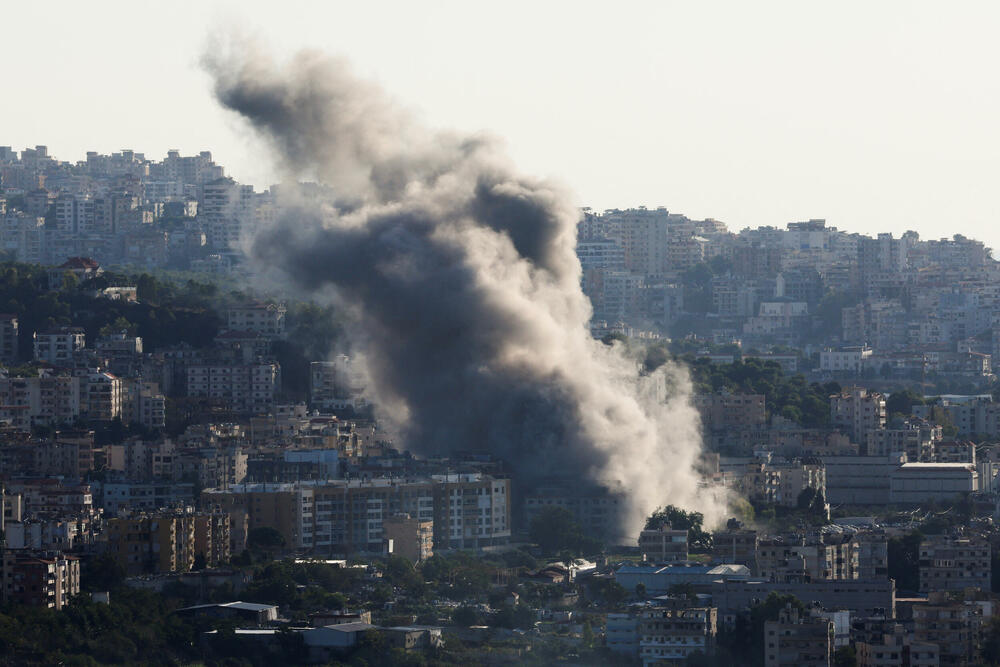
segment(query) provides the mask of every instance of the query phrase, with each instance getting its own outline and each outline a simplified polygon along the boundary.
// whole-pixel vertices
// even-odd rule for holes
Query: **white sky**
[[[349,58],[361,74],[376,80],[433,126],[490,132],[504,138],[514,159],[527,173],[559,179],[576,193],[579,204],[597,208],[662,205],[693,217],[716,217],[735,229],[818,217],[844,230],[865,232],[918,230],[925,239],[964,233],[1000,248],[1000,166],[1000,39],[1000,3],[854,2],[608,2],[340,1],[136,2],[13,2],[4,7],[0,32],[4,61],[0,99],[0,144],[17,148],[45,143],[56,158],[76,161],[88,150],[107,152],[129,147],[159,160],[170,147],[189,154],[208,148],[235,178],[264,187],[272,180],[271,168],[237,122],[215,105],[197,61],[213,29],[232,23],[257,34],[280,55],[309,46]]]

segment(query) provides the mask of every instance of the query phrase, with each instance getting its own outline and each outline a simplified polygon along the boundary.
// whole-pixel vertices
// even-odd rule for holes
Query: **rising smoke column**
[[[376,87],[354,77],[344,62],[313,53],[303,53],[281,68],[247,44],[205,58],[220,104],[242,116],[275,152],[274,157],[292,179],[315,179],[337,195],[327,201],[307,196],[284,202],[282,219],[258,232],[251,245],[252,257],[316,298],[331,298],[354,315],[354,347],[363,353],[376,401],[399,426],[407,448],[426,455],[478,449],[503,458],[513,468],[516,487],[522,493],[552,476],[576,481],[577,488],[602,487],[626,493],[621,537],[635,539],[644,518],[657,506],[669,503],[704,512],[709,524],[723,517],[723,505],[700,494],[694,469],[700,452],[699,419],[689,402],[690,386],[686,373],[670,365],[645,378],[619,346],[609,347],[589,336],[590,303],[581,290],[581,268],[575,252],[578,211],[559,187],[517,175],[492,139],[431,131],[419,125]]]

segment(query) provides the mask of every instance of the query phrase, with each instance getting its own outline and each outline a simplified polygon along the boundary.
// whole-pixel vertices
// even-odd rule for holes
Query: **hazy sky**
[[[239,2],[117,2],[11,3],[5,6],[1,44],[5,62],[0,113],[0,144],[21,148],[45,143],[59,160],[82,160],[86,151],[132,148],[158,160],[171,147],[188,154],[208,148],[235,178],[266,187],[274,177],[271,167],[237,122],[216,106],[197,61],[212,32],[229,24],[257,34],[279,56],[307,46],[350,58],[359,72],[375,80],[432,125],[501,135],[523,171],[560,180],[571,187],[581,204],[597,208],[662,205],[693,217],[715,217],[734,229],[819,217],[842,229],[865,232],[918,230],[923,238],[965,233],[1000,248],[1000,165],[1000,39],[1000,3],[848,2],[442,2],[243,1]]]

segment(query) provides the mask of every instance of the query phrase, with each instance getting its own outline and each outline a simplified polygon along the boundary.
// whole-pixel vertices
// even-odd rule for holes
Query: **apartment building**
[[[638,638],[639,656],[644,666],[681,663],[694,653],[710,654],[714,648],[717,632],[717,610],[713,607],[687,607],[678,601],[675,606],[645,610],[639,614],[637,633]]]
[[[789,507],[795,507],[802,492],[807,489],[812,489],[825,495],[826,485],[826,468],[821,460],[813,457],[788,460],[772,459],[769,454],[763,456],[749,457],[725,457],[720,459],[720,469],[726,482],[747,498]]]
[[[865,435],[862,453],[868,456],[885,456],[896,453],[905,453],[908,461],[917,462],[928,462],[936,460],[936,445],[941,442],[943,435],[942,426],[918,418],[902,420],[894,420],[887,428],[868,431]]]
[[[806,582],[822,580],[858,580],[860,567],[859,556],[860,549],[858,541],[851,535],[831,534],[820,534],[810,536],[792,535],[763,539],[759,541],[757,552],[757,565],[760,576],[776,582]]]
[[[940,650],[937,644],[916,641],[907,633],[902,625],[896,624],[888,631],[883,633],[879,641],[859,641],[855,643],[857,662],[858,667],[938,667]]]
[[[342,405],[356,402],[363,395],[365,388],[364,376],[356,361],[345,355],[338,355],[334,360],[310,363],[310,401],[313,405],[338,407]]]
[[[109,481],[99,483],[100,504],[106,515],[116,515],[122,512],[133,511],[155,511],[160,509],[190,504],[194,499],[194,485],[189,482],[153,482]]]
[[[68,604],[71,598],[80,593],[80,564],[78,558],[55,552],[37,552],[17,550],[4,550],[3,555],[3,598],[5,602],[37,607],[43,607],[58,610]]]
[[[5,421],[17,430],[28,431],[34,425],[56,425],[74,422],[80,415],[80,379],[73,376],[46,371],[35,377],[19,378],[0,377],[0,420]]]
[[[52,478],[10,480],[4,485],[8,494],[20,495],[23,501],[23,512],[25,516],[65,518],[69,516],[90,518],[97,515],[93,500],[92,487],[88,484],[65,483],[61,480]]]
[[[227,177],[222,177],[203,184],[198,214],[198,219],[204,227],[210,246],[217,250],[227,250],[238,247],[245,233],[252,231],[254,222],[253,197],[253,187],[249,185],[242,185]]]
[[[151,573],[185,572],[194,567],[195,557],[199,554],[205,558],[206,564],[212,565],[228,560],[230,540],[228,515],[223,513],[205,514],[160,512],[149,514],[138,514],[128,517],[110,519],[107,523],[107,551],[125,570],[129,576]]]
[[[213,363],[193,364],[187,367],[187,392],[189,397],[201,397],[222,400],[235,412],[244,413],[269,412],[273,406],[274,397],[280,386],[280,368],[277,363],[264,361],[248,363],[220,361]]]
[[[766,424],[765,396],[756,394],[710,394],[693,396],[694,407],[699,410],[704,430],[711,430],[749,428],[760,428]]]
[[[843,374],[858,374],[865,369],[867,362],[873,355],[873,350],[867,346],[851,346],[838,349],[826,348],[820,352],[820,370],[832,373]]]
[[[285,319],[286,309],[284,305],[273,303],[254,303],[241,306],[232,307],[227,310],[227,328],[232,331],[249,332],[255,332],[270,338],[283,338],[285,334]]]
[[[83,329],[78,327],[61,327],[33,333],[34,360],[58,366],[71,366],[76,353],[85,348],[85,333]]]
[[[832,621],[827,619],[801,615],[796,608],[788,607],[781,611],[777,621],[766,621],[764,625],[765,661],[766,667],[829,667],[833,649],[834,625]]]
[[[324,551],[382,551],[386,536],[383,522],[401,512],[420,522],[433,522],[433,549],[474,549],[506,543],[511,535],[509,480],[476,473],[464,473],[401,481],[389,478],[338,480],[276,484],[243,484],[224,489],[207,489],[202,496],[203,503],[247,516],[249,529],[265,526],[281,531],[288,547]],[[240,536],[234,532],[233,539],[238,544]]]
[[[757,553],[759,540],[757,531],[744,528],[742,524],[736,519],[730,519],[725,530],[713,532],[712,560],[716,562],[742,564],[749,568],[753,573],[757,574]]]
[[[921,593],[930,593],[936,591],[962,591],[968,588],[977,588],[984,591],[991,590],[991,546],[989,541],[978,536],[958,537],[944,535],[928,537],[921,542],[919,553],[919,577]]]
[[[107,372],[91,372],[81,377],[80,407],[81,416],[91,420],[100,421],[110,421],[122,417],[125,394],[125,384],[122,379]]]
[[[846,389],[839,394],[830,396],[831,408],[831,423],[833,427],[840,429],[850,436],[853,442],[864,442],[865,435],[870,431],[884,429],[886,425],[887,415],[885,397],[877,392],[871,392],[861,387],[851,387]]]
[[[646,560],[655,563],[663,563],[688,560],[688,529],[676,530],[672,529],[671,524],[667,523],[655,529],[641,531],[638,540],[639,548]]]
[[[17,362],[19,355],[18,347],[19,337],[19,321],[17,315],[7,314],[0,314],[0,363],[7,365],[11,365]]]
[[[200,554],[205,560],[206,566],[211,567],[221,565],[229,562],[231,558],[231,520],[229,514],[222,512],[193,514],[194,526],[194,549],[196,557]]]
[[[937,645],[939,649],[939,662],[940,666],[969,666],[979,664],[979,652],[985,620],[983,608],[974,602],[951,599],[945,591],[929,594],[928,604],[915,605],[913,612],[914,630],[913,637],[918,642]]]

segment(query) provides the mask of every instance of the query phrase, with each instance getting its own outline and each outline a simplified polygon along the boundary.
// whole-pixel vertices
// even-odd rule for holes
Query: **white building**
[[[83,328],[73,327],[62,327],[60,328],[34,333],[34,360],[55,365],[67,366],[71,364],[75,353],[85,348],[85,334]]]
[[[837,349],[827,348],[820,352],[820,370],[833,373],[859,373],[866,367],[866,361],[873,355],[873,350],[866,346],[854,346]]]
[[[227,312],[227,327],[230,331],[255,332],[271,338],[282,338],[285,334],[285,319],[286,309],[284,305],[272,303],[254,303],[248,305],[229,308]]]
[[[889,502],[893,504],[916,504],[929,501],[944,502],[954,501],[958,496],[978,491],[978,474],[975,465],[963,463],[905,463],[890,474],[890,485]]]

